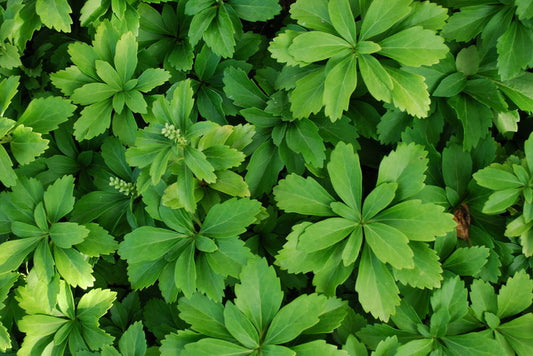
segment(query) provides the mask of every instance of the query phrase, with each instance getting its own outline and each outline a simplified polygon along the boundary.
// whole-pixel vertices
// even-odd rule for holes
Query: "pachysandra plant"
[[[313,282],[318,291],[331,295],[335,294],[335,289],[348,278],[355,268],[355,262],[359,260],[355,288],[358,293],[358,300],[366,311],[385,321],[393,314],[401,301],[396,281],[419,288],[436,288],[440,286],[442,270],[436,254],[426,242],[433,241],[435,237],[444,235],[456,225],[450,214],[444,212],[442,207],[412,198],[424,188],[424,174],[427,168],[426,152],[418,145],[401,145],[380,163],[376,186],[363,200],[362,175],[359,159],[352,146],[340,142],[332,152],[327,168],[330,182],[338,198],[334,198],[327,190],[311,177],[304,178],[297,175],[289,175],[273,189],[278,206],[287,212],[325,217],[325,219],[314,223],[304,222],[294,226],[287,243],[277,256],[276,264],[293,273],[314,272],[315,276]]]
[[[496,214],[501,213],[509,209],[514,205],[518,204],[521,206],[517,209],[512,209],[519,215],[509,222],[505,231],[505,235],[509,237],[520,237],[520,241],[522,246],[524,255],[529,257],[533,256],[533,237],[531,229],[533,225],[533,188],[532,184],[533,170],[533,134],[531,134],[524,144],[524,153],[525,157],[521,161],[516,157],[512,157],[504,164],[495,163],[475,173],[474,177],[478,184],[495,192],[488,197],[483,207],[483,212],[487,214]]]
[[[188,297],[197,291],[207,294],[212,300],[220,300],[224,294],[225,280],[227,276],[237,277],[249,256],[249,251],[238,237],[251,224],[256,222],[261,211],[261,204],[256,200],[232,198],[212,207],[202,219],[182,209],[172,209],[162,206],[159,211],[159,218],[166,227],[142,226],[125,235],[118,252],[122,258],[128,261],[128,274],[130,282],[135,289],[146,288],[158,280],[162,295],[168,301],[175,301],[179,291]]]
[[[412,73],[401,66],[414,67],[437,64],[449,51],[443,40],[435,31],[443,26],[447,17],[446,10],[434,4],[413,2],[409,0],[378,0],[367,3],[353,12],[350,0],[298,0],[291,8],[291,14],[301,28],[288,29],[274,39],[269,48],[273,56],[279,61],[288,65],[302,67],[303,74],[290,95],[291,109],[295,117],[306,117],[324,107],[326,115],[333,121],[337,120],[348,107],[352,94],[356,88],[359,73],[371,95],[376,99],[392,104],[403,111],[418,117],[426,117],[429,111],[430,98],[423,77]],[[419,14],[424,12],[431,13],[431,20],[427,21]],[[326,64],[311,64],[326,60]],[[360,16],[362,20],[356,23],[355,18]],[[389,60],[378,60],[385,56]]]
[[[250,143],[254,128],[250,125],[233,127],[229,125],[222,126],[210,121],[196,121],[191,117],[194,105],[193,92],[189,81],[182,81],[172,90],[168,99],[161,97],[155,101],[152,108],[153,120],[144,130],[139,131],[134,146],[125,151],[128,164],[144,169],[149,174],[151,184],[157,184],[166,173],[174,176],[163,197],[166,205],[176,208],[184,208],[191,213],[195,211],[197,202],[202,196],[201,189],[199,199],[197,197],[200,184],[206,184],[213,189],[234,196],[246,197],[250,195],[246,184],[240,175],[229,169],[239,166],[246,156],[240,151]]]
[[[213,356],[516,355],[533,355],[533,120],[533,2],[529,0],[173,0],[0,0],[0,355],[140,356],[167,355]]]
[[[74,125],[74,134],[78,140],[91,139],[103,133],[111,126],[114,134],[118,136],[122,142],[129,144],[133,143],[137,126],[134,113],[142,114],[147,112],[147,104],[142,93],[146,93],[166,82],[169,78],[169,74],[165,70],[158,68],[148,68],[137,76],[136,71],[138,64],[137,54],[138,46],[135,35],[131,32],[121,33],[109,22],[105,21],[98,28],[92,46],[81,42],[76,42],[69,45],[69,54],[74,65],[56,73],[51,76],[53,84],[57,87],[75,103],[84,106],[80,116]]]
[[[283,293],[273,267],[268,265],[263,258],[249,261],[240,274],[240,284],[235,286],[235,298],[233,302],[227,301],[225,305],[215,302],[198,293],[179,300],[180,317],[190,325],[190,329],[169,334],[162,343],[161,351],[163,356],[177,355],[246,354],[269,354],[294,355],[311,353],[343,356],[348,354],[325,342],[319,335],[331,332],[340,325],[346,314],[346,303],[338,299],[316,294],[302,295],[282,307]],[[299,319],[298,323],[291,322],[295,316]]]

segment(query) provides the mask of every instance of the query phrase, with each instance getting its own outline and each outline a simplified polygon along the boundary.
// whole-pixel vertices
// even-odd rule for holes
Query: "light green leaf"
[[[396,194],[396,201],[403,200],[412,196],[422,190],[424,186],[425,175],[424,174],[427,169],[428,159],[426,158],[427,153],[422,146],[411,143],[409,144],[399,143],[397,148],[382,160],[379,166],[379,170],[376,185],[386,182],[398,182],[398,188]]]
[[[17,122],[26,126],[30,126],[35,132],[46,133],[51,131],[57,129],[58,125],[68,120],[68,118],[72,116],[76,106],[71,104],[69,100],[59,97],[48,97],[44,98],[36,98],[31,101],[22,115],[18,118]]]
[[[486,263],[487,263],[490,251],[487,247],[481,246],[475,246],[473,247],[456,249],[443,263],[443,268],[451,271],[460,276],[470,276],[474,275],[480,271]]]
[[[525,20],[531,19],[533,16],[533,3],[530,2],[526,0],[515,0],[515,3],[517,7],[516,12],[520,20],[524,21]]]
[[[400,282],[405,285],[409,285],[415,288],[425,288],[432,289],[440,287],[440,285],[442,278],[442,270],[438,255],[435,250],[429,247],[426,243],[418,242],[411,242],[409,245],[414,254],[413,263],[414,261],[414,268],[410,269],[393,269],[394,277]]]
[[[503,212],[512,205],[516,203],[521,194],[521,190],[517,189],[504,189],[506,190],[497,191],[490,195],[488,200],[485,203],[483,207],[482,212],[486,214],[498,214]]]
[[[83,295],[80,299],[77,306],[77,318],[88,323],[93,323],[102,317],[112,306],[116,298],[117,293],[108,289],[103,289],[97,288],[91,290]]]
[[[533,112],[533,86],[532,81],[533,77],[533,73],[527,72],[513,79],[503,82],[496,82],[501,91],[505,94],[522,110],[530,112]]]
[[[454,229],[456,223],[453,219],[452,214],[446,213],[443,207],[432,203],[427,203],[423,204],[420,200],[409,200],[390,207],[379,214],[372,220],[382,223],[395,228],[401,231],[412,241],[433,241],[436,236],[443,236]]]
[[[326,301],[326,297],[315,294],[310,295],[301,295],[285,306],[279,311],[272,321],[265,337],[265,344],[282,344],[293,340],[305,330],[318,323],[319,319],[317,311],[321,309],[321,305]]]
[[[82,243],[76,245],[76,248],[81,252],[87,255],[97,257],[101,255],[111,254],[116,251],[118,247],[118,243],[114,239],[108,232],[99,225],[94,223],[89,223],[84,225],[90,232]]]
[[[17,269],[22,263],[28,254],[34,250],[41,239],[41,237],[34,237],[30,238],[18,239],[4,242],[0,246],[0,274],[12,271]]]
[[[51,239],[55,246],[67,249],[84,241],[89,234],[89,229],[83,226],[76,223],[68,222],[58,222],[52,224],[49,231]]]
[[[416,117],[423,118],[428,115],[430,102],[429,94],[427,91],[427,86],[422,76],[390,67],[385,67],[393,83],[393,88],[391,92],[392,101],[395,106],[401,110],[406,112],[411,115]]]
[[[184,148],[185,163],[187,166],[198,179],[206,181],[208,183],[214,183],[216,180],[216,175],[213,167],[207,160],[205,154],[196,148],[188,145]]]
[[[498,164],[494,164],[481,170],[476,172],[473,176],[477,183],[481,186],[495,191],[502,190],[515,189],[520,188],[523,184],[514,174],[508,171],[502,166]]]
[[[339,350],[335,345],[328,344],[323,340],[317,340],[305,343],[292,347],[298,356],[313,356],[319,354],[322,356],[347,356],[350,354],[343,350]]]
[[[27,164],[35,160],[35,158],[45,152],[48,147],[48,140],[42,138],[41,133],[33,132],[31,127],[25,127],[21,125],[18,126],[12,131],[10,145],[11,151],[15,159],[22,165]]]
[[[391,58],[406,66],[418,67],[424,65],[432,65],[437,63],[446,56],[449,50],[444,43],[444,39],[436,35],[434,31],[425,29],[420,26],[416,26],[403,30],[377,43],[382,47],[378,54]]]
[[[342,200],[349,206],[357,212],[361,211],[362,187],[362,175],[359,160],[359,156],[354,151],[352,145],[339,142],[331,154],[330,161],[327,165],[328,173],[332,184],[335,191]]]
[[[379,61],[373,56],[366,54],[361,54],[359,57],[359,66],[362,78],[368,90],[372,96],[378,100],[381,100],[385,102],[390,103],[392,100],[391,92],[394,86],[391,77]]]
[[[119,341],[119,348],[122,355],[133,356],[144,356],[146,353],[147,346],[142,322],[138,321],[128,327],[128,328],[122,335]]]
[[[448,22],[443,29],[443,35],[448,39],[453,39],[459,42],[468,42],[479,34],[485,27],[490,18],[501,8],[496,5],[484,5],[464,6],[460,11],[455,13],[449,18]]]
[[[218,7],[217,14],[203,33],[203,39],[215,54],[225,58],[231,57],[234,51],[236,42],[234,37],[235,31],[232,21],[224,5]],[[191,22],[191,30],[193,28]]]
[[[390,263],[395,269],[414,268],[413,256],[415,256],[409,246],[409,239],[402,232],[395,228],[378,222],[372,222],[363,226],[364,230],[365,239],[375,255],[384,263]]]
[[[73,208],[75,200],[73,195],[74,185],[74,178],[70,174],[57,180],[45,190],[43,198],[46,211],[50,222],[56,222],[70,212]]]
[[[264,259],[256,259],[249,262],[242,270],[240,276],[240,284],[235,285],[235,293],[236,297],[235,302],[236,306],[251,320],[259,332],[264,333],[268,326],[280,308],[283,297],[283,292],[281,291],[280,282],[276,275],[274,268],[268,265]]]
[[[310,120],[306,119],[297,120],[293,125],[288,126],[285,138],[288,147],[295,152],[301,153],[305,160],[305,161],[310,163],[317,168],[321,168],[326,157],[325,152],[325,148],[322,137],[320,136],[318,127]]]
[[[353,47],[343,39],[334,35],[328,33],[317,31],[309,31],[301,34],[294,38],[292,43],[289,47],[289,52],[296,60],[310,63],[320,61],[341,54],[347,55],[353,51]]]
[[[241,175],[229,170],[217,171],[217,180],[215,183],[211,183],[209,187],[218,191],[222,192],[231,196],[244,197],[250,197],[250,192],[248,186]]]
[[[465,355],[465,352],[469,353],[474,356],[492,356],[496,354],[502,355],[504,353],[497,341],[487,336],[480,333],[469,333],[463,335],[449,336],[442,338],[442,340],[447,348],[446,352],[452,356],[460,356]]]
[[[196,290],[196,276],[195,253],[195,243],[189,243],[188,246],[183,249],[175,264],[175,269],[174,273],[175,283],[176,287],[182,291],[186,298],[190,298]]]
[[[17,177],[13,169],[13,163],[7,152],[4,147],[0,145],[0,180],[7,188],[16,184]]]
[[[463,91],[467,83],[465,74],[461,72],[456,72],[447,76],[441,81],[437,87],[433,92],[432,95],[438,97],[451,97],[456,95]]]
[[[347,0],[333,0],[328,2],[328,12],[333,26],[338,33],[347,41],[354,46],[356,45],[357,38],[355,21],[354,20],[354,16],[351,9],[350,2]]]
[[[411,9],[410,8],[411,0],[375,0],[371,2],[363,20],[361,27],[359,40],[365,40],[382,33],[390,28],[399,21],[410,13]]]
[[[297,20],[297,23],[301,26],[330,33],[334,33],[334,28],[329,17],[328,8],[328,2],[323,0],[299,0],[291,5],[290,10],[291,17]]]
[[[279,5],[277,0],[230,0],[229,3],[233,8],[236,12],[238,16],[244,20],[253,22],[262,21],[266,21],[271,19],[281,11],[281,6]]]
[[[502,319],[519,313],[528,308],[533,303],[533,282],[525,271],[525,270],[521,270],[507,280],[506,284],[502,286],[499,292],[497,300],[498,302],[498,309],[497,316]]]
[[[192,329],[198,332],[211,337],[226,339],[231,337],[224,324],[224,309],[222,305],[214,302],[204,295],[198,293],[194,293],[191,298],[180,298],[178,308],[180,312],[180,318],[191,325]]]
[[[279,183],[273,190],[278,207],[288,212],[298,213],[304,215],[327,216],[334,215],[330,208],[330,204],[335,200],[324,188],[311,177],[304,178],[294,174],[290,174],[284,179],[279,181]]]
[[[58,31],[66,32],[67,33],[71,31],[70,25],[73,23],[70,14],[72,11],[69,5],[67,0],[37,0],[35,4],[35,11],[39,16],[44,25],[50,28],[54,28]]]
[[[54,246],[53,249],[54,258],[56,267],[59,273],[67,283],[73,286],[78,286],[83,289],[93,285],[95,279],[92,274],[93,270],[91,266],[78,251],[71,249],[64,249]]]
[[[208,212],[201,229],[199,233],[206,236],[217,238],[227,238],[237,236],[245,232],[247,226],[256,221],[256,216],[260,213],[261,205],[258,201],[247,199],[239,199],[233,198],[222,203],[212,206]]]
[[[397,183],[382,183],[372,190],[365,199],[364,204],[363,202],[362,217],[363,221],[367,221],[372,218],[390,204],[394,198],[398,185]]]
[[[184,351],[180,352],[180,355],[187,356],[243,356],[250,355],[252,350],[228,341],[221,340],[208,338],[205,338],[193,343],[186,345]]]
[[[142,92],[148,92],[157,87],[167,82],[170,78],[170,74],[163,69],[159,68],[149,68],[139,75],[135,89]]]
[[[224,91],[227,97],[233,101],[235,105],[246,108],[250,108],[254,107],[258,108],[262,108],[266,105],[267,97],[251,79],[247,75],[241,68],[229,67],[224,72],[223,82],[224,84]]]
[[[512,21],[510,25],[498,39],[497,43],[498,59],[498,71],[503,81],[505,80],[511,79],[519,75],[529,64],[533,55],[533,47],[529,45],[533,40],[533,34],[530,29],[525,26],[519,21]]]
[[[79,140],[83,140],[90,139],[104,133],[107,128],[109,128],[111,121],[111,115],[113,108],[112,103],[110,100],[104,101],[93,104],[86,107],[82,110],[81,115],[74,125],[74,135]]]
[[[320,221],[306,228],[299,240],[298,247],[307,253],[309,253],[324,249],[333,245],[347,237],[356,227],[358,223],[352,220],[335,217]]]
[[[157,260],[163,257],[175,245],[186,236],[176,232],[160,228],[148,226],[142,226],[125,235],[124,240],[120,244],[118,252],[121,257],[127,260],[129,264],[134,263]]]
[[[288,95],[291,103],[291,110],[295,118],[304,118],[308,117],[313,113],[318,113],[323,106],[323,102],[325,77],[325,66],[320,66],[296,81],[296,88]]]
[[[324,85],[324,94],[323,101],[325,108],[325,114],[333,121],[340,119],[344,111],[348,110],[350,98],[357,85],[357,57],[352,54],[346,55],[342,55],[336,56],[330,59],[326,66],[326,77]]]
[[[527,355],[533,352],[533,340],[531,330],[533,323],[533,313],[529,313],[519,317],[499,326],[497,330],[504,335],[506,340],[518,355]]]
[[[231,302],[227,302],[224,309],[224,319],[226,327],[233,337],[243,345],[251,349],[256,349],[259,345],[259,335],[257,330],[248,318]]]
[[[361,258],[355,288],[359,301],[365,311],[370,313],[376,318],[378,318],[386,322],[395,311],[396,308],[400,303],[399,291],[395,281],[387,266],[377,259],[369,247],[365,244]]]
[[[114,59],[114,65],[117,72],[123,83],[125,83],[132,78],[133,75],[137,66],[137,49],[138,47],[135,35],[131,31],[123,34],[116,44]]]

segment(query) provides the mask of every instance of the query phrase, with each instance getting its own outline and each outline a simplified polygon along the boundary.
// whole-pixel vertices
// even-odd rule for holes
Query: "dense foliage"
[[[527,0],[92,0],[0,0],[0,354],[105,356],[180,355],[335,356],[390,355],[533,355],[533,58],[533,2]]]

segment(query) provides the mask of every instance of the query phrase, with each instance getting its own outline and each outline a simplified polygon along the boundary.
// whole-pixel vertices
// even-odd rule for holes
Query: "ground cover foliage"
[[[0,10],[0,355],[221,355],[305,356],[414,355],[533,355],[533,124],[533,3],[528,0],[178,0],[87,0],[1,0]]]

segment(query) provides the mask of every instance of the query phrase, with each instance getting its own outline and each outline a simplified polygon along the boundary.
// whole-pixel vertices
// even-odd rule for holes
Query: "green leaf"
[[[414,267],[413,257],[414,255],[408,244],[409,240],[402,232],[395,228],[378,222],[374,222],[364,225],[365,240],[368,244],[376,256],[384,263],[388,263],[397,269],[410,268]]]
[[[449,18],[448,22],[443,29],[443,35],[448,39],[453,39],[459,42],[468,42],[479,34],[485,27],[485,26],[490,19],[501,7],[494,5],[484,5],[467,6],[461,9],[461,11],[455,13]]]
[[[412,196],[422,190],[424,186],[425,175],[424,174],[427,169],[428,159],[426,158],[427,153],[422,146],[412,144],[399,144],[396,149],[387,156],[383,158],[379,166],[379,170],[376,185],[386,182],[398,182],[398,188],[396,194],[396,201],[403,200]]]
[[[213,167],[207,160],[205,154],[196,148],[188,145],[184,148],[185,163],[187,166],[198,179],[204,180],[208,183],[214,183],[216,180],[216,175]]]
[[[28,238],[7,241],[1,244],[0,255],[0,273],[4,273],[9,272],[18,268],[22,263],[28,254],[34,250],[41,239],[41,237],[34,237]]]
[[[310,63],[319,61],[330,58],[334,56],[342,54],[347,55],[353,50],[351,45],[343,39],[334,35],[328,33],[317,31],[308,31],[297,36],[289,47],[289,54],[293,56],[296,60]]]
[[[386,265],[379,261],[368,246],[364,246],[361,258],[355,288],[359,301],[365,311],[370,313],[376,318],[378,318],[386,322],[395,311],[396,308],[400,303],[399,291],[392,275]]]
[[[325,356],[346,356],[347,354],[344,350],[340,350],[334,345],[328,344],[323,340],[317,340],[309,342],[292,347],[298,356],[312,356],[318,354]]]
[[[342,112],[348,110],[350,98],[356,87],[357,83],[357,57],[352,54],[347,55],[337,56],[330,59],[326,66],[326,77],[324,85],[324,94],[323,101],[325,108],[325,113],[332,121],[336,121],[342,117]]]
[[[267,97],[252,80],[248,78],[247,74],[241,68],[229,67],[224,72],[223,82],[224,84],[224,91],[227,97],[233,101],[235,105],[246,108],[250,108],[254,107],[258,108],[262,108],[266,105]]]
[[[231,196],[244,197],[250,197],[250,192],[248,186],[242,177],[238,174],[232,171],[227,170],[217,171],[217,181],[209,185],[209,187],[218,191],[222,192]]]
[[[487,247],[481,246],[475,246],[473,247],[456,249],[443,263],[443,268],[451,271],[460,276],[471,276],[480,271],[487,262],[490,251]]]
[[[351,9],[350,2],[346,0],[334,0],[328,2],[328,12],[333,26],[338,33],[346,40],[351,44],[355,46],[357,39],[356,27],[353,14]]]
[[[494,164],[475,173],[473,176],[476,181],[480,186],[493,190],[502,190],[515,189],[521,187],[523,184],[514,174],[507,171],[501,166],[497,164]]]
[[[488,130],[492,125],[491,117],[493,116],[491,110],[484,105],[466,95],[458,95],[448,99],[448,103],[456,113],[457,117],[462,123],[464,133],[463,144],[463,148],[468,151],[477,145],[480,140],[488,134]]]
[[[243,356],[250,355],[252,350],[236,344],[232,343],[228,341],[206,338],[193,343],[186,345],[184,351],[181,352],[180,355],[187,356]]]
[[[400,270],[396,269],[393,270],[395,278],[404,285],[409,285],[415,288],[425,288],[432,289],[440,287],[440,285],[442,278],[442,270],[437,253],[425,243],[417,242],[411,242],[409,245],[414,255],[413,260],[414,264],[414,268],[410,269],[405,268]]]
[[[133,75],[137,66],[137,44],[135,35],[131,32],[126,32],[128,33],[123,34],[116,44],[114,59],[114,65],[119,76],[122,80],[123,83],[125,83],[132,78]]]
[[[357,212],[361,211],[362,187],[362,175],[359,160],[359,156],[354,151],[352,145],[339,142],[331,154],[330,161],[327,165],[327,169],[332,184],[335,191],[342,200],[349,206]]]
[[[490,195],[488,200],[485,203],[483,207],[482,212],[486,214],[498,214],[503,212],[512,205],[516,203],[521,193],[520,189],[507,189],[498,191]]]
[[[359,57],[359,66],[362,78],[368,90],[373,97],[379,100],[389,103],[392,101],[391,92],[394,86],[391,77],[380,62],[373,56],[366,54],[361,54]]]
[[[518,314],[529,307],[531,305],[533,298],[533,282],[525,271],[521,270],[507,280],[506,284],[502,286],[499,292],[497,300],[498,304],[497,316],[502,319],[514,315]]]
[[[121,257],[127,260],[129,264],[147,261],[157,260],[161,258],[176,244],[186,236],[173,231],[160,228],[148,226],[142,226],[125,235],[124,241],[120,243],[118,252]]]
[[[498,71],[502,79],[505,80],[511,79],[521,74],[522,70],[526,68],[530,62],[533,55],[533,49],[529,45],[533,40],[533,34],[530,29],[526,27],[519,21],[512,21],[510,26],[505,31],[502,36],[499,37],[497,42],[498,60]]]
[[[149,68],[139,75],[135,89],[141,92],[148,92],[157,87],[167,82],[170,78],[170,74],[163,69],[159,68]]]
[[[244,20],[253,22],[262,21],[266,21],[271,19],[281,11],[281,6],[279,5],[277,0],[232,0],[228,2],[233,8],[239,17]]]
[[[92,274],[93,270],[91,266],[78,251],[71,249],[64,249],[54,246],[53,251],[55,264],[59,273],[67,283],[73,286],[78,286],[83,289],[93,285],[95,279]]]
[[[318,113],[321,109],[323,105],[324,86],[325,78],[325,66],[320,66],[296,81],[296,88],[288,95],[291,103],[291,110],[295,118],[304,118],[308,117],[313,113]]]
[[[182,291],[186,298],[190,298],[197,288],[196,283],[196,276],[195,253],[195,243],[189,243],[188,246],[183,249],[175,264],[175,269],[174,273],[175,283],[176,287]]]
[[[42,133],[47,133],[58,128],[58,125],[68,120],[68,118],[72,116],[76,107],[75,105],[71,104],[69,100],[59,97],[47,97],[45,98],[36,98],[31,101],[22,115],[17,119],[18,123],[26,126],[30,126],[34,131]]]
[[[91,290],[83,295],[80,299],[77,306],[77,318],[85,322],[94,322],[101,318],[112,306],[116,298],[117,293],[108,289],[103,289],[97,288]]]
[[[76,245],[77,249],[84,254],[97,257],[101,255],[111,254],[116,251],[118,247],[118,243],[114,239],[108,232],[97,224],[93,223],[91,223],[84,225],[89,231],[89,233],[83,242]]]
[[[327,1],[319,0],[299,0],[291,5],[290,10],[291,17],[297,20],[297,23],[301,26],[310,28],[325,32],[332,33],[334,30],[333,26],[329,17]]]
[[[318,127],[310,120],[306,119],[301,119],[288,127],[285,138],[288,147],[295,152],[301,153],[305,160],[317,168],[321,168],[326,157],[325,154],[325,147],[321,136],[320,136]]]
[[[73,208],[75,200],[73,195],[74,185],[74,180],[73,176],[67,175],[57,180],[45,190],[43,198],[46,211],[50,222],[56,222],[70,212]]]
[[[254,200],[233,198],[222,203],[214,205],[208,212],[201,229],[199,233],[206,236],[217,238],[227,238],[237,236],[245,232],[247,226],[256,221],[256,216],[260,213],[261,205],[258,201]]]
[[[250,261],[242,270],[240,276],[240,284],[235,285],[236,305],[256,327],[259,332],[265,332],[267,327],[278,312],[283,298],[283,292],[281,291],[280,282],[276,275],[274,268],[268,265],[264,259],[256,259]]]
[[[449,336],[442,338],[443,341],[447,349],[446,352],[450,355],[455,356],[464,355],[465,352],[469,352],[473,355],[480,356],[486,355],[486,356],[498,354],[504,354],[497,341],[480,333],[469,333],[463,335]]]
[[[428,115],[430,102],[429,94],[427,91],[427,86],[422,76],[390,67],[385,67],[393,83],[393,88],[391,92],[392,101],[395,106],[401,110],[406,112],[411,115],[416,117],[423,118]]]
[[[121,337],[119,341],[119,348],[122,355],[135,356],[144,356],[146,353],[147,346],[142,322],[138,321],[128,327],[128,328]]]
[[[21,125],[16,127],[11,134],[10,148],[15,159],[22,165],[27,164],[35,160],[35,158],[45,152],[48,147],[48,140],[42,138],[41,133],[33,132],[31,127],[25,127]]]
[[[233,303],[227,302],[224,309],[224,318],[226,327],[233,337],[243,345],[251,349],[256,349],[259,345],[259,336],[257,330],[251,322]]]
[[[390,204],[394,198],[398,185],[397,183],[382,183],[372,190],[365,199],[364,204],[363,202],[362,217],[363,221],[367,221],[372,218]]]
[[[288,212],[298,213],[302,215],[329,216],[333,215],[329,205],[335,200],[324,188],[311,177],[304,178],[294,174],[290,174],[284,179],[279,181],[279,183],[273,190],[278,207]]]
[[[72,11],[69,5],[67,0],[37,0],[35,4],[35,10],[39,16],[44,25],[50,28],[54,28],[58,31],[67,32],[67,33],[71,31],[70,25],[73,23],[70,14]]]
[[[444,39],[436,35],[434,31],[425,29],[420,26],[415,26],[399,32],[377,43],[381,46],[379,54],[393,59],[406,66],[418,67],[424,65],[432,65],[437,63],[446,56],[448,52],[448,48],[444,43]]]
[[[335,217],[320,221],[306,228],[304,232],[300,237],[298,246],[307,253],[309,253],[324,249],[333,245],[347,237],[357,226],[357,222],[347,219]]]
[[[499,326],[497,330],[504,335],[506,340],[518,355],[525,355],[530,354],[533,350],[532,343],[531,328],[533,324],[533,313],[529,313],[519,317]]]
[[[431,305],[433,310],[444,309],[449,315],[448,323],[461,319],[468,313],[468,308],[467,291],[462,280],[457,276],[445,279],[440,289],[435,290],[431,298]]]
[[[324,296],[313,294],[311,295],[301,295],[285,306],[281,308],[270,324],[268,331],[265,337],[265,344],[281,344],[286,343],[294,339],[305,330],[311,327],[319,322],[317,312],[326,300]]]
[[[390,28],[399,21],[410,13],[411,10],[410,5],[412,1],[410,0],[376,0],[371,2],[363,19],[361,27],[359,40],[366,40],[382,33]]]
[[[517,7],[516,12],[516,13],[521,21],[529,19],[533,17],[533,4],[530,2],[526,0],[515,0],[515,3]]]
[[[225,7],[223,5],[218,8],[217,14],[203,33],[204,40],[214,53],[225,58],[231,57],[234,51],[236,42],[234,36],[235,30],[231,19]],[[192,28],[192,22],[191,24],[191,30]]]
[[[503,83],[499,82],[497,84],[501,91],[505,94],[522,110],[530,112],[533,112],[533,86],[531,81],[533,77],[533,73],[527,72],[519,76]]]
[[[452,188],[461,196],[465,193],[468,185],[472,177],[472,160],[470,154],[464,152],[460,146],[453,143],[442,151],[442,171],[444,182],[446,186]]]
[[[18,92],[17,88],[18,88],[20,77],[18,76],[10,76],[0,81],[0,97],[2,98],[0,102],[0,114],[3,116],[10,104],[13,98]]]
[[[190,324],[192,329],[203,334],[211,337],[227,339],[231,337],[224,324],[224,309],[222,305],[214,302],[207,297],[199,293],[195,293],[189,298],[180,298],[178,307],[180,311],[180,318]]]
[[[49,231],[51,239],[55,246],[66,249],[78,244],[84,241],[89,234],[89,229],[83,226],[76,223],[68,222],[60,222],[52,224]]]
[[[77,139],[80,140],[90,139],[104,133],[107,128],[109,128],[111,121],[111,114],[113,109],[112,102],[108,100],[109,101],[104,101],[93,104],[86,107],[82,110],[81,115],[74,125],[74,134]]]
[[[441,81],[437,87],[433,92],[432,95],[436,97],[451,97],[456,95],[463,91],[467,83],[465,74],[461,72],[456,72],[447,76]]]

